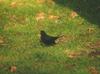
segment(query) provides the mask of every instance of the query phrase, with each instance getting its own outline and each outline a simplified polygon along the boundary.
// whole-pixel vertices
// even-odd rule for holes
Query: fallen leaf
[[[9,19],[12,21],[16,19],[18,17],[15,15],[9,15]]]
[[[100,40],[99,40],[93,43],[91,42],[90,41],[87,45],[87,47],[92,49],[96,49],[100,48]]]
[[[17,67],[15,66],[11,66],[10,68],[10,72],[16,72]]]
[[[49,15],[48,18],[52,20],[56,20],[60,18],[59,16],[53,15]]]
[[[88,29],[88,33],[93,33],[95,30],[95,28],[91,27],[89,28]]]
[[[10,6],[14,8],[17,7],[17,2],[11,2]]]
[[[79,56],[81,54],[76,52],[72,52],[68,54],[68,57],[71,58],[75,58]]]
[[[100,50],[94,50],[90,51],[90,53],[88,55],[93,57],[100,56]]]
[[[36,2],[40,4],[45,3],[46,0],[36,0]]]
[[[1,0],[0,1],[0,3],[3,3],[5,1]]]
[[[43,12],[39,12],[41,13],[36,14],[36,19],[37,21],[45,19],[45,13]]]
[[[1,38],[0,40],[0,44],[3,44],[4,42]]]
[[[71,18],[74,18],[78,16],[78,14],[77,13],[73,11],[70,15]]]
[[[4,44],[4,42],[5,42],[3,37],[1,35],[0,38],[0,44]]]
[[[68,42],[68,41],[73,39],[72,38],[71,36],[67,36],[63,35],[59,37],[55,42],[57,43]]]
[[[79,57],[81,54],[81,52],[75,51],[64,50],[66,51],[64,52],[68,57],[72,59],[75,58]]]
[[[4,41],[0,39],[0,44],[3,44],[4,42]]]
[[[89,67],[89,72],[92,74],[99,74],[99,73],[95,67]]]
[[[25,5],[23,4],[25,3],[15,1],[10,3],[10,7],[15,8],[19,6]]]

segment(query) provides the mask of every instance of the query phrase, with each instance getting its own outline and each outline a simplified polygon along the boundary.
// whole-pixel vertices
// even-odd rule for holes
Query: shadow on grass
[[[99,26],[100,28],[100,0],[54,0],[54,2],[62,6],[71,8],[73,10],[77,12],[77,13],[88,21]]]

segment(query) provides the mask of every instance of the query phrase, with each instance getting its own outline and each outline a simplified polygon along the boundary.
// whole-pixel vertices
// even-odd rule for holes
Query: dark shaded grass
[[[66,7],[70,8],[75,11],[84,18],[91,23],[93,23],[99,26],[100,28],[100,0],[95,0],[97,1],[91,0],[69,0],[71,1],[67,0],[62,0],[64,1],[60,0],[54,0],[55,2],[56,3],[60,5],[65,7],[66,9]]]

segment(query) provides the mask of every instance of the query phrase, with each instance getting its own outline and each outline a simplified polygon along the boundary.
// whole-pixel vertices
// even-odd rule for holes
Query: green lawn
[[[90,53],[94,50],[100,50],[100,5],[100,0],[95,0],[97,1],[91,0],[0,0],[0,74],[51,74],[99,74],[100,72],[100,52],[99,55],[95,54],[90,55]],[[40,31],[42,30],[46,31],[49,34],[55,36],[64,36],[56,45],[52,46],[44,46],[40,41]]]

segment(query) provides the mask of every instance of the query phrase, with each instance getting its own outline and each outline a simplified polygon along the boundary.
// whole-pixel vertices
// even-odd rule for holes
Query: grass
[[[87,5],[87,7],[83,6],[80,2],[79,6],[82,7],[81,13],[76,10],[77,6],[77,1],[79,0],[76,0],[76,2],[73,0],[71,3],[66,0],[64,0],[64,2],[60,0],[56,0],[52,1],[53,0],[46,0],[44,3],[43,0],[29,0],[31,1],[25,0],[0,0],[0,74],[9,74],[13,73],[10,69],[14,69],[9,67],[16,66],[17,70],[16,68],[15,74],[97,74],[98,71],[100,74],[100,65],[99,60],[100,62],[100,57],[89,57],[87,54],[85,55],[84,51],[89,51],[93,50],[90,48],[94,46],[92,45],[95,45],[96,48],[93,49],[100,49],[99,45],[96,45],[92,43],[95,43],[100,42],[100,26],[99,28],[100,23],[98,22],[100,13],[94,14],[87,12],[88,8],[91,12],[90,6]],[[63,35],[67,36],[67,39],[63,42],[57,44],[53,46],[46,47],[46,46],[41,45],[39,36],[40,30],[45,30],[48,34],[57,36],[58,35]],[[69,53],[72,51],[76,51],[74,53],[80,52],[83,51],[84,55],[80,56],[81,57],[76,56],[73,58],[70,57],[71,54],[69,56],[66,51]],[[96,1],[91,0],[91,2],[95,2],[96,4]],[[98,5],[94,5],[94,8],[96,8],[95,6],[99,7],[98,6]],[[88,47],[89,43],[93,44]],[[93,17],[91,18],[87,18],[89,17]],[[92,19],[93,21],[90,20]]]

